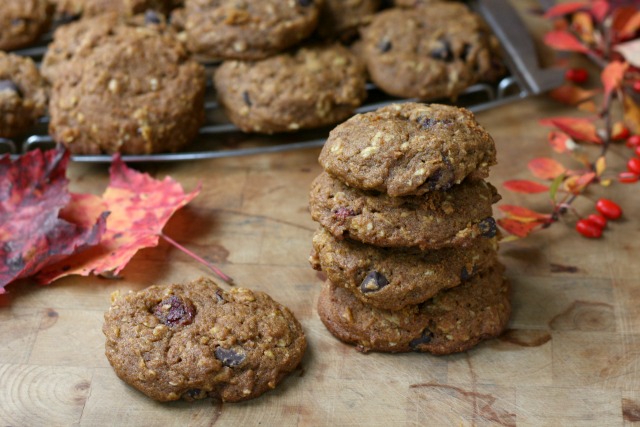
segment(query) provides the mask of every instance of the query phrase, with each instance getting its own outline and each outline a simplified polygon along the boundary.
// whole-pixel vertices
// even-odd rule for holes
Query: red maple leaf
[[[105,208],[111,212],[107,220],[107,228],[98,245],[88,250],[65,259],[41,271],[37,277],[43,283],[49,283],[58,278],[73,274],[86,275],[93,274],[110,274],[117,275],[126,265],[139,249],[156,246],[162,234],[162,229],[173,213],[188,203],[200,193],[200,187],[189,193],[185,193],[181,185],[168,176],[162,181],[156,180],[148,175],[129,169],[117,154],[110,168],[110,184],[101,199],[95,196],[85,196],[73,198],[67,208],[67,214],[79,219],[81,215],[84,221],[90,222],[96,214]]]
[[[550,187],[538,183],[533,181],[527,180],[509,180],[504,182],[504,187],[509,190],[515,192],[529,194],[540,193],[549,191]]]
[[[68,191],[68,181],[65,176],[69,153],[61,148],[43,153],[39,150],[31,151],[12,162],[8,156],[0,157],[0,249],[0,294],[4,292],[4,286],[17,279],[31,276],[41,269],[64,258],[99,242],[105,228],[106,213],[102,210],[90,221],[79,223],[61,212],[70,199]]]

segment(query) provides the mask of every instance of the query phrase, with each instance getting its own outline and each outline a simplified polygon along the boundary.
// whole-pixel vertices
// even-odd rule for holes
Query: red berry
[[[602,229],[606,228],[607,223],[607,219],[603,216],[598,214],[590,214],[587,218],[587,220]]]
[[[640,175],[640,158],[635,157],[630,159],[629,160],[627,164],[627,170],[632,173]]]
[[[626,139],[630,137],[630,131],[628,128],[621,124],[621,126],[615,132],[612,136],[613,139],[618,140]],[[614,129],[615,131],[615,126]]]
[[[587,71],[582,68],[571,68],[566,71],[565,75],[565,79],[572,82],[579,84],[587,82],[589,76]]]
[[[586,219],[580,219],[576,224],[576,229],[579,233],[585,237],[592,238],[601,238],[603,230],[600,227]]]
[[[634,91],[639,92],[640,92],[640,80],[636,80],[635,82],[634,80],[633,87]]]
[[[640,178],[640,175],[630,172],[620,172],[618,176],[618,180],[622,183],[633,183],[637,182]]]
[[[635,153],[639,158],[640,156],[640,146],[637,146],[635,149]]]
[[[627,139],[626,146],[630,148],[632,148],[640,146],[640,135],[632,135]]]
[[[596,208],[605,218],[610,219],[617,219],[622,215],[622,211],[619,205],[612,201],[608,199],[600,198],[596,204]]]

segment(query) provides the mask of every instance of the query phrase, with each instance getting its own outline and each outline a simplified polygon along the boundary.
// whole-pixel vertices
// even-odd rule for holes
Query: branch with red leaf
[[[521,238],[552,225],[569,213],[576,217],[575,228],[582,236],[594,238],[600,237],[607,221],[619,218],[623,212],[616,202],[600,198],[595,204],[595,212],[585,216],[573,209],[572,204],[594,185],[607,187],[615,181],[626,184],[638,182],[640,178],[640,5],[637,0],[593,0],[563,3],[550,8],[544,16],[553,21],[553,29],[544,38],[545,43],[556,50],[584,54],[600,67],[600,87],[586,89],[580,86],[589,80],[588,70],[580,68],[567,69],[566,84],[550,93],[552,98],[567,105],[574,106],[585,115],[580,117],[552,117],[540,120],[540,124],[552,128],[548,135],[548,141],[554,152],[571,157],[571,168],[551,158],[538,158],[530,161],[528,167],[535,177],[546,182],[527,180],[511,180],[504,183],[506,190],[527,194],[548,193],[552,210],[547,213],[536,212],[520,206],[503,205],[498,208],[505,214],[497,223],[513,238]],[[624,141],[632,151],[626,170],[612,176],[607,170],[606,157],[612,144]],[[619,110],[623,116],[617,120],[614,116]]]
[[[198,195],[200,188],[186,194],[181,185],[168,177],[161,181],[128,168],[118,155],[114,156],[110,171],[110,184],[102,197],[89,194],[69,193],[66,172],[70,153],[62,148],[43,152],[37,150],[26,153],[12,162],[8,155],[0,157],[0,294],[5,292],[4,287],[20,278],[33,277],[42,284],[48,284],[59,278],[74,274],[86,276],[92,274],[114,277],[118,275],[136,253],[143,248],[157,246],[160,237],[208,267],[222,279],[231,284],[232,280],[216,267],[162,233],[163,227],[174,213]]]

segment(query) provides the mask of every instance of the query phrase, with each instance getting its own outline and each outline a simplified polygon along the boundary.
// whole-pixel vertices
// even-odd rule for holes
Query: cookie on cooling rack
[[[338,122],[350,116],[366,97],[364,68],[356,56],[342,45],[302,47],[298,50],[281,54],[258,61],[225,61],[216,72],[214,80],[219,100],[230,120],[245,132],[270,133],[293,131],[324,126]]]
[[[331,282],[348,290],[357,298],[365,304],[382,309],[397,310],[426,301],[440,291],[456,286],[495,263],[496,259],[497,239],[478,238],[467,247],[450,248],[428,251],[422,251],[414,249],[385,248],[362,244],[347,238],[338,240],[322,227],[316,231],[313,240],[313,250],[309,260],[314,269],[323,271]]]
[[[381,12],[373,16],[371,24],[361,30],[365,46],[365,56],[369,73],[373,82],[384,91],[392,95],[405,98],[434,99],[446,97],[453,98],[476,82],[494,80],[503,72],[503,68],[496,59],[497,41],[479,16],[470,11],[464,4],[447,2],[411,9],[392,8]]]
[[[316,27],[318,18],[320,1],[314,0],[271,0],[249,1],[225,0],[186,0],[186,29],[188,49],[196,54],[212,58],[229,59],[261,59],[275,54],[295,45],[310,35]]]
[[[193,60],[180,42],[170,33],[155,27],[117,25],[105,36],[79,54],[75,53],[64,68],[64,72],[55,77],[51,95],[49,131],[54,140],[65,145],[75,154],[123,153],[128,154],[146,154],[177,151],[195,138],[204,117],[205,69]]]
[[[347,343],[354,344],[359,351],[400,352],[418,351],[442,355],[465,351],[482,341],[500,335],[506,327],[511,312],[509,283],[503,277],[504,268],[498,262],[494,266],[476,275],[461,285],[441,292],[423,304],[406,307],[398,311],[381,310],[367,305],[359,300],[350,292],[342,287],[326,282],[319,297],[317,307],[320,318],[330,332],[339,339]]]
[[[358,28],[370,22],[371,16],[380,8],[381,0],[325,0],[320,9],[320,14],[317,31],[321,37],[330,39],[334,38],[349,39],[356,35]]]
[[[12,138],[27,130],[44,114],[47,102],[47,94],[46,85],[35,64],[30,58],[20,56],[0,51],[0,138]]]
[[[372,112],[354,116],[331,131],[330,135],[319,156],[320,163],[327,172],[353,187],[365,190],[377,190],[393,196],[419,195],[436,190],[446,190],[468,178],[475,179],[488,177],[490,166],[496,164],[496,151],[494,141],[469,110],[456,107],[436,104],[405,103],[389,105]]]
[[[105,13],[113,12],[123,16],[130,16],[144,12],[150,9],[165,13],[168,10],[169,0],[54,0],[56,4],[56,11],[60,16],[73,17],[82,15],[83,17],[94,16]]]
[[[52,18],[52,6],[48,0],[2,0],[2,4],[0,7],[0,50],[12,50],[28,46],[34,42],[49,28]]]
[[[417,247],[423,250],[430,250],[458,246],[469,246],[477,237],[493,238],[497,233],[496,223],[492,216],[492,205],[501,199],[495,188],[484,180],[465,181],[447,191],[433,191],[421,196],[392,197],[386,194],[360,190],[351,187],[323,172],[312,182],[309,204],[311,216],[337,238],[349,238],[371,245],[386,247]]]
[[[139,292],[116,297],[106,315],[103,331],[106,337],[106,355],[115,372],[121,379],[153,399],[160,401],[204,399],[208,397],[227,402],[243,401],[254,398],[275,387],[289,373],[297,368],[305,352],[306,342],[301,325],[289,310],[264,293],[241,288],[234,288],[227,292],[208,279],[200,279],[189,283],[164,286],[152,286]]]

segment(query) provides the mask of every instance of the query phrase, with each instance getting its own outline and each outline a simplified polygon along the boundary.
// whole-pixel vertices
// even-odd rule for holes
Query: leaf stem
[[[219,278],[223,280],[230,285],[234,285],[234,282],[232,278],[224,273],[214,265],[185,247],[180,244],[173,239],[163,233],[160,233],[160,237],[161,237],[174,246],[207,267],[215,273]]]

